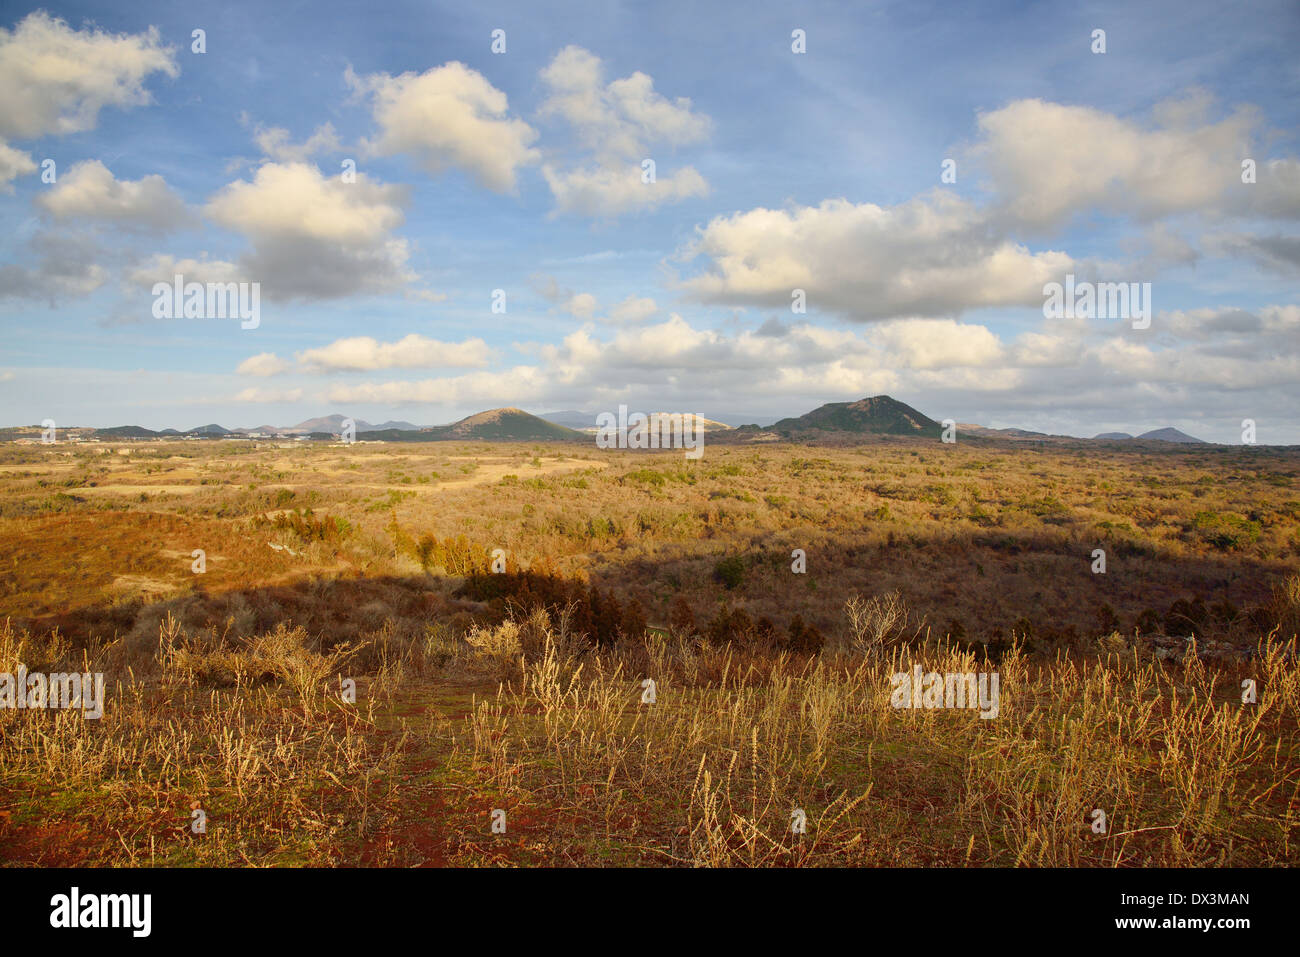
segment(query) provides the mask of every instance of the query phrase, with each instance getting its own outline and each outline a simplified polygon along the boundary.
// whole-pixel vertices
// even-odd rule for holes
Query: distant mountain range
[[[575,411],[560,411],[562,412],[544,413],[540,417],[546,421],[584,432],[598,432],[597,420],[600,413]],[[734,427],[723,422],[692,413],[683,413],[686,428],[693,428],[696,423],[707,433],[730,430]],[[651,412],[646,415],[661,415],[669,413]],[[610,414],[616,414],[611,410]]]
[[[507,407],[477,413],[448,425],[413,430],[396,428],[361,430],[359,424],[356,438],[360,440],[407,441],[479,440],[484,441],[546,441],[588,439],[585,434],[512,407]]]
[[[1127,433],[1119,432],[1110,432],[1098,434],[1094,439],[1099,440],[1150,440],[1189,444],[1206,444],[1204,441],[1189,435],[1175,428],[1167,427],[1143,433],[1135,437]]]
[[[341,434],[344,422],[350,417],[339,414],[307,419],[293,426],[277,426],[267,425],[229,429],[215,423],[199,426],[182,432],[175,429],[151,430],[137,426],[122,426],[93,430],[95,436],[101,438],[154,438],[172,436],[189,436],[214,437],[248,435],[276,436],[281,435]],[[404,421],[389,421],[374,426],[362,419],[353,419],[356,433],[375,431],[416,431],[421,427]]]
[[[714,440],[732,443],[782,438],[806,439],[825,434],[868,434],[939,437],[943,426],[914,408],[885,394],[849,402],[828,403],[801,416],[782,419],[765,428],[756,425],[732,426],[699,415],[698,421]],[[392,420],[377,424],[353,418],[357,441],[417,442],[455,440],[509,441],[591,440],[598,414],[574,410],[553,412],[539,416],[511,406],[481,412],[447,425],[421,427],[405,421]],[[331,440],[340,435],[349,416],[334,414],[305,420],[295,425],[229,429],[213,422],[182,432],[174,429],[152,430],[132,425],[100,429],[72,428],[61,430],[72,436],[105,440],[274,436]],[[1021,441],[1156,441],[1185,444],[1205,444],[1200,440],[1169,426],[1135,436],[1122,432],[1103,432],[1090,440],[1012,428],[993,429],[973,424],[957,424],[958,435]],[[39,438],[39,426],[0,429],[0,440]]]
[[[594,413],[571,410],[541,413],[540,418],[552,423],[576,430],[596,429],[596,420],[598,413]]]
[[[1161,441],[1186,444],[1208,444],[1198,439],[1171,427],[1163,428],[1146,432],[1136,437],[1125,432],[1111,432],[1101,433],[1089,439],[1065,435],[1037,432],[1014,428],[993,429],[970,424],[957,424],[959,434],[968,434],[992,438],[1057,441]]]
[[[277,430],[275,431],[314,432],[340,432],[348,417],[336,414],[306,420],[287,430]],[[356,432],[389,430],[404,431],[418,431],[421,427],[408,422],[392,420],[377,424],[371,424],[361,419],[354,419]]]
[[[792,436],[820,431],[904,435],[940,436],[942,431],[941,425],[910,406],[885,394],[852,402],[826,404],[802,416],[780,420],[769,427],[770,431]],[[1081,441],[1075,437],[1038,432],[1015,428],[994,429],[971,424],[957,424],[958,435],[1016,440],[1061,441]],[[1094,440],[1158,441],[1187,444],[1206,444],[1202,441],[1170,426],[1143,433],[1136,438],[1126,433],[1106,433],[1096,436]]]

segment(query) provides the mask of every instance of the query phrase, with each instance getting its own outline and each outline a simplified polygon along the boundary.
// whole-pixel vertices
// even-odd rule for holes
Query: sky
[[[0,424],[167,427],[289,425],[325,413],[438,425],[484,409],[691,411],[732,423],[766,423],[828,403],[887,393],[933,418],[1075,435],[1175,427],[1206,440],[1240,444],[1246,418],[1262,444],[1300,443],[1300,4],[1285,2],[1019,3],[480,3],[141,3],[0,6]],[[256,283],[257,323],[204,315],[160,317],[158,289],[179,273],[187,284]],[[1116,301],[1053,315],[1044,289],[1068,280],[1148,293],[1149,317],[1119,315]]]

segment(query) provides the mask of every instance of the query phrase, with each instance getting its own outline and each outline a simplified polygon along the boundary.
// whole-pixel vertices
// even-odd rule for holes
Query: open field
[[[603,451],[586,444],[173,442],[0,447],[0,671],[103,671],[110,694],[101,720],[70,712],[0,710],[0,858],[8,863],[263,864],[1209,865],[1294,864],[1300,805],[1300,671],[1293,652],[1300,618],[1300,449],[1012,443],[879,437],[856,444],[714,444],[695,462],[676,452]],[[921,664],[925,672],[999,672],[998,715],[891,707],[891,676]],[[207,833],[190,832],[192,809],[207,813]],[[794,808],[806,813],[807,833],[790,832]],[[505,811],[506,833],[491,832],[492,810]],[[1089,827],[1093,810],[1106,811],[1106,834]],[[355,704],[339,695],[343,678],[356,682]],[[1245,679],[1259,688],[1256,703],[1241,702]],[[643,704],[643,680],[654,680],[656,701]]]

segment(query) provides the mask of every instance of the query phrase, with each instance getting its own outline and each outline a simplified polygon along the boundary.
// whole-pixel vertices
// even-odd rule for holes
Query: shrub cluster
[[[293,511],[280,512],[273,517],[256,516],[253,521],[255,527],[263,528],[268,527],[295,535],[302,543],[320,542],[328,544],[339,544],[352,532],[351,524],[347,520],[337,516],[316,517],[310,507]]]
[[[541,608],[554,617],[567,616],[570,630],[585,634],[598,645],[612,645],[620,636],[641,639],[646,631],[647,621],[641,605],[635,598],[622,603],[615,594],[573,579],[568,579],[548,571],[535,571],[530,569],[496,574],[483,570],[473,570],[455,595],[496,605],[503,614],[508,611],[526,616]]]

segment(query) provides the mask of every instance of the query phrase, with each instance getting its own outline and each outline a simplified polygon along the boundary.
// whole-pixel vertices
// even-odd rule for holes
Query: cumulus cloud
[[[1293,236],[1277,234],[1267,235],[1256,235],[1236,233],[1216,233],[1205,237],[1202,242],[1207,251],[1221,255],[1250,260],[1265,270],[1286,276],[1300,276],[1300,236]]]
[[[318,155],[338,153],[343,149],[334,126],[327,122],[316,129],[308,139],[300,143],[292,142],[289,131],[281,127],[258,127],[254,134],[254,140],[263,154],[275,161],[285,163],[304,163]]]
[[[663,407],[750,412],[762,422],[761,408],[776,412],[767,421],[821,404],[888,392],[934,417],[1064,432],[1077,427],[1076,413],[1059,408],[1060,395],[1071,396],[1071,406],[1130,432],[1206,418],[1208,408],[1227,412],[1219,434],[1229,434],[1243,415],[1265,416],[1270,409],[1291,404],[1300,367],[1300,306],[1279,305],[1252,311],[1228,308],[1157,313],[1150,331],[1114,331],[1085,321],[1044,322],[1006,343],[984,325],[946,320],[895,320],[847,329],[767,322],[757,327],[726,331],[696,327],[679,315],[636,329],[611,329],[602,337],[592,325],[575,331],[558,343],[520,344],[536,361],[500,371],[379,383],[339,384],[328,393],[333,402],[402,403],[609,407],[630,399]]]
[[[619,325],[634,325],[646,321],[659,311],[655,299],[630,295],[607,310],[607,314],[602,315],[599,300],[593,294],[584,292],[577,293],[560,285],[554,276],[539,273],[530,276],[530,283],[535,291],[559,310],[567,313],[575,318]]]
[[[519,366],[498,372],[478,372],[436,379],[334,386],[327,391],[328,401],[339,403],[375,403],[398,404],[417,403],[476,404],[525,403],[541,399],[546,393],[548,384],[544,375],[535,367]]]
[[[247,237],[254,248],[239,260],[245,279],[263,283],[263,294],[272,299],[327,299],[362,293],[392,291],[415,277],[405,266],[409,255],[407,241],[393,237],[392,230],[403,224],[409,194],[405,187],[380,184],[358,173],[355,183],[344,183],[339,177],[325,178],[314,165],[266,163],[258,169],[252,183],[240,180],[226,186],[206,205],[205,213],[216,222]]]
[[[67,300],[81,298],[100,288],[108,279],[108,271],[96,262],[104,252],[88,236],[63,233],[39,232],[28,243],[35,262],[32,266],[13,263],[0,265],[0,299],[45,301],[51,305]]]
[[[186,282],[211,283],[222,283],[251,281],[238,264],[223,260],[185,258],[181,259],[165,254],[155,254],[133,268],[128,275],[132,284],[152,287],[157,282],[172,282],[175,275],[182,275]]]
[[[643,182],[642,160],[654,158],[654,150],[674,148],[706,140],[712,128],[710,117],[694,112],[689,98],[668,99],[655,91],[652,78],[641,72],[606,83],[603,62],[588,50],[572,45],[561,50],[540,74],[548,93],[540,109],[540,116],[560,118],[571,130],[581,155],[575,166],[548,161],[542,171],[556,199],[557,211],[609,217],[706,194],[709,186],[698,171],[688,165],[675,170],[656,168],[654,182]]]
[[[1077,214],[1096,211],[1143,220],[1188,213],[1222,216],[1300,217],[1300,161],[1293,158],[1267,158],[1258,154],[1260,114],[1244,106],[1215,122],[1208,118],[1211,102],[1207,97],[1195,95],[1159,106],[1147,122],[1123,118],[1092,107],[1064,105],[1036,99],[1019,100],[977,117],[981,137],[972,152],[989,173],[1001,212],[1015,222],[1039,229],[1065,225]],[[1256,184],[1242,183],[1242,162],[1256,159]]]
[[[370,337],[344,337],[324,346],[297,352],[295,366],[273,353],[260,353],[241,362],[236,370],[237,374],[262,377],[272,376],[291,371],[310,373],[357,372],[390,369],[480,367],[487,366],[495,353],[481,338],[471,338],[458,343],[441,341],[416,334],[411,334],[392,342],[382,342]]]
[[[73,30],[63,21],[38,10],[25,17],[13,30],[0,29],[0,88],[6,92],[0,99],[0,138],[26,139],[51,134],[61,135],[94,129],[100,109],[110,106],[126,108],[150,102],[150,96],[143,83],[154,72],[174,77],[179,74],[172,48],[162,46],[156,27],[141,34],[113,34],[98,30]]]
[[[439,174],[450,168],[459,168],[476,178],[481,185],[498,192],[515,190],[519,169],[537,161],[539,154],[530,146],[538,134],[525,121],[509,116],[507,96],[478,72],[456,61],[418,74],[409,72],[394,76],[382,72],[360,77],[348,68],[345,79],[355,92],[370,98],[374,119],[380,130],[378,137],[366,145],[374,155],[410,154],[429,173]]]
[[[693,112],[691,101],[684,97],[671,101],[654,91],[652,78],[638,71],[625,78],[605,84],[603,62],[584,48],[571,45],[561,50],[540,74],[549,93],[541,108],[542,115],[559,115],[569,124],[579,142],[601,159],[641,159],[654,142],[675,146],[704,140],[711,131],[711,119]]]
[[[260,353],[242,361],[236,368],[236,374],[260,377],[268,377],[279,374],[287,370],[289,366],[287,362],[272,353]]]
[[[8,144],[10,139],[33,139],[47,135],[64,135],[94,129],[101,109],[110,106],[125,108],[150,102],[150,95],[143,85],[146,78],[158,72],[174,77],[179,74],[172,49],[162,46],[156,27],[141,34],[113,34],[98,30],[72,30],[66,22],[39,10],[27,16],[11,30],[0,27],[0,136],[0,192],[12,192],[11,180],[37,170],[31,155]]]
[[[1072,365],[1077,361],[1079,354],[1078,336],[1069,334],[1065,331],[1055,332],[1048,331],[1042,332],[1032,331],[1021,334],[1015,341],[1010,350],[1008,357],[1009,364],[1015,367],[1056,367]]]
[[[942,369],[966,366],[986,366],[994,364],[1002,358],[1003,350],[997,336],[982,325],[964,324],[951,320],[924,320],[914,319],[893,321],[882,325],[875,337],[876,341],[891,354],[892,361],[901,367],[915,369]]]
[[[1167,335],[1174,343],[1191,343],[1207,356],[1235,357],[1247,360],[1283,356],[1300,357],[1300,305],[1271,305],[1255,310],[1227,307],[1217,307],[1171,311],[1157,315],[1160,324],[1153,326]]]
[[[26,175],[33,172],[37,169],[37,165],[29,154],[11,147],[0,140],[0,192],[13,193],[11,181],[19,176]]]
[[[184,203],[159,175],[149,175],[135,181],[119,180],[98,160],[78,162],[61,176],[53,187],[36,198],[35,203],[56,220],[75,219],[112,224],[121,227],[168,231],[186,223],[190,218]]]
[[[481,338],[472,338],[459,343],[445,342],[410,333],[401,339],[390,343],[380,342],[370,337],[352,337],[340,339],[326,346],[297,353],[297,358],[301,366],[310,371],[365,371],[396,368],[481,367],[488,364],[493,352]]]
[[[555,197],[558,210],[593,217],[614,217],[626,213],[678,202],[687,198],[706,195],[709,190],[706,181],[694,168],[686,167],[669,176],[659,176],[654,183],[644,183],[641,164],[626,164],[562,171],[549,164],[543,167],[543,174]]]
[[[373,242],[404,221],[405,189],[371,182],[359,174],[356,184],[345,184],[339,178],[328,179],[310,164],[282,164],[268,163],[259,168],[252,184],[241,180],[228,185],[209,202],[207,210],[214,220],[233,229],[255,235],[295,235],[341,244]]]
[[[1158,312],[1149,331],[1112,333],[1108,327],[1083,321],[1021,335],[1007,355],[1007,366],[1021,375],[1021,401],[1029,405],[1055,393],[1075,396],[1078,407],[1123,407],[1125,402],[1141,412],[1138,421],[1149,418],[1149,409],[1177,405],[1185,416],[1204,416],[1207,409],[1228,408],[1246,394],[1264,395],[1265,391],[1293,389],[1300,366],[1300,306],[1273,305],[1254,310],[1223,307]]]
[[[1113,337],[1097,347],[1093,353],[1104,368],[1116,378],[1142,382],[1144,389],[1160,386],[1202,390],[1211,389],[1229,392],[1246,392],[1293,383],[1300,372],[1300,357],[1295,354],[1261,357],[1257,355],[1227,356],[1218,350],[1155,348],[1147,344]]]
[[[636,389],[663,395],[723,396],[730,402],[782,394],[812,393],[856,396],[897,386],[909,369],[922,369],[943,361],[989,364],[1000,354],[996,337],[983,327],[944,322],[904,324],[887,331],[873,329],[864,334],[805,325],[793,326],[777,339],[761,328],[730,333],[695,327],[677,313],[661,323],[615,330],[607,338],[598,337],[590,326],[572,332],[559,343],[522,344],[520,348],[537,356],[537,364],[462,376],[338,387],[329,394],[335,401],[396,402],[449,402],[479,400],[497,404],[584,397],[591,401],[608,400]]]
[[[630,295],[609,310],[609,320],[618,324],[634,324],[642,322],[652,317],[658,310],[655,299]]]
[[[599,302],[593,294],[585,292],[577,293],[569,289],[561,287],[554,276],[543,274],[535,274],[530,277],[530,283],[535,291],[558,309],[576,318],[587,320],[592,318],[599,307]]]
[[[1160,105],[1146,121],[1122,118],[1093,108],[1024,99],[978,116],[979,138],[972,150],[994,187],[992,203],[980,207],[946,190],[933,190],[888,207],[839,199],[782,210],[758,208],[712,219],[678,254],[683,263],[702,262],[702,269],[681,279],[681,286],[706,303],[789,307],[793,289],[804,289],[809,307],[864,321],[918,317],[955,317],[976,308],[1042,305],[1042,286],[1071,272],[1084,274],[1121,264],[1082,263],[1061,250],[1031,250],[1016,233],[1061,228],[1082,212],[1128,217],[1145,224],[1140,243],[1120,243],[1132,253],[1122,269],[1142,276],[1196,263],[1202,253],[1163,220],[1175,216],[1300,218],[1300,160],[1258,156],[1256,184],[1242,183],[1242,159],[1257,152],[1262,137],[1258,112],[1243,106],[1221,119],[1210,119],[1211,99],[1194,95]],[[1285,235],[1220,234],[1204,241],[1208,250],[1249,259],[1271,271],[1293,276],[1300,259],[1296,238]]]
[[[589,319],[593,316],[599,304],[595,296],[589,293],[579,293],[568,299],[561,307],[567,311],[576,318]]]
[[[712,219],[679,255],[685,263],[706,256],[705,272],[681,283],[703,301],[789,307],[793,289],[804,289],[809,308],[830,310],[855,320],[957,315],[979,307],[1042,305],[1044,283],[1058,279],[1075,265],[1070,255],[1055,251],[1036,252],[995,233],[979,209],[952,194],[936,190],[892,207],[830,199],[815,207],[797,206],[785,211],[761,208]]]
[[[896,331],[893,338],[804,324],[786,328],[783,335],[773,336],[769,324],[728,334],[715,329],[696,328],[676,313],[663,322],[632,329],[619,329],[603,340],[587,328],[572,333],[557,345],[546,345],[537,350],[546,367],[561,383],[596,388],[639,386],[651,389],[664,383],[729,392],[738,397],[801,388],[817,381],[879,381],[875,374],[886,368],[897,370],[920,364],[925,357],[921,341],[928,333],[932,335],[931,353],[954,350],[942,341],[942,336],[964,340],[968,330],[955,324],[917,328],[910,344],[904,330]]]

